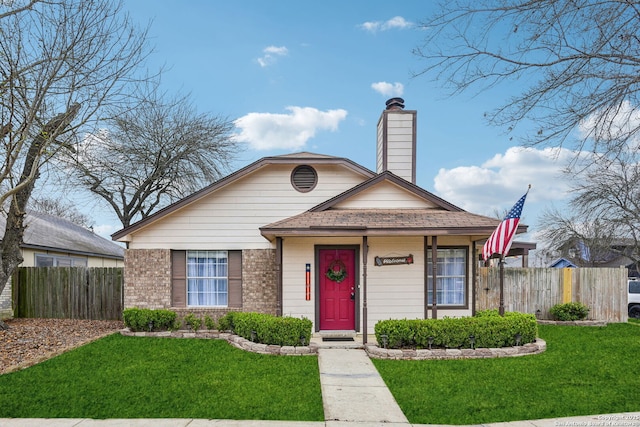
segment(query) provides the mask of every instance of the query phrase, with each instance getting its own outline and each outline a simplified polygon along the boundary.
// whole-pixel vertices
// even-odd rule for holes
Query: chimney
[[[414,184],[416,183],[416,120],[417,112],[413,110],[404,110],[404,102],[402,98],[397,97],[386,100],[386,108],[382,113],[377,126],[377,139],[376,172],[381,173],[385,171],[389,171],[402,178]]]

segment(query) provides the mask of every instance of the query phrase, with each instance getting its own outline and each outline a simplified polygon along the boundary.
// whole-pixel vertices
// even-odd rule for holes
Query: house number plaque
[[[376,266],[400,265],[403,264],[413,264],[414,260],[413,261],[413,256],[414,255],[410,254],[406,256],[382,257],[375,256],[374,261]]]

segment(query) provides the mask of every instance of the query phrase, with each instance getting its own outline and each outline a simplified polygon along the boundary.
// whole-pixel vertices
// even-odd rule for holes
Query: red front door
[[[355,286],[356,282],[355,249],[320,249],[319,254],[319,277],[320,317],[319,324],[320,330],[355,330]]]

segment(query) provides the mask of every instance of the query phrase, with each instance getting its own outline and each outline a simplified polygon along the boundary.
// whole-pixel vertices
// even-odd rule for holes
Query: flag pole
[[[499,299],[500,297],[499,306],[499,312],[500,316],[504,316],[505,309],[504,308],[504,266],[505,262],[503,253],[500,256],[500,260],[499,264],[500,268],[500,280]]]

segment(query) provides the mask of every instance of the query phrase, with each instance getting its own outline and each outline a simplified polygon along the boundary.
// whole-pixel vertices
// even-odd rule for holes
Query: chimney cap
[[[386,109],[389,110],[400,110],[404,109],[405,105],[404,104],[404,99],[399,97],[395,97],[386,101]]]

